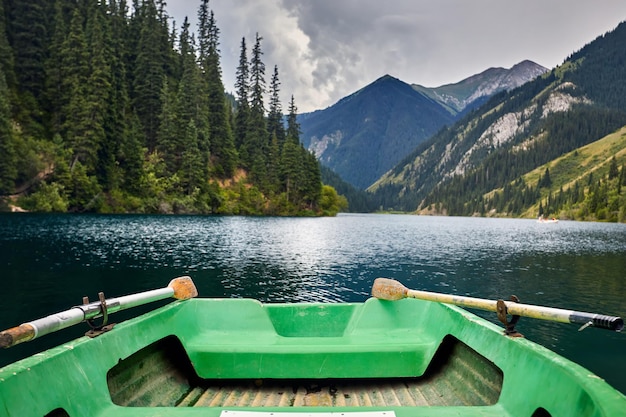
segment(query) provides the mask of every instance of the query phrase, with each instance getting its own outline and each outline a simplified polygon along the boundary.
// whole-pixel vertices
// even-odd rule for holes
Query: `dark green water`
[[[253,297],[265,302],[318,302],[365,301],[374,279],[380,276],[396,278],[411,288],[488,298],[506,298],[515,293],[523,302],[614,315],[626,316],[623,287],[626,280],[626,225],[568,222],[541,224],[531,220],[402,216],[396,215],[345,215],[322,219],[177,216],[118,216],[7,214],[0,215],[0,280],[3,289],[0,307],[0,330],[81,304],[84,294],[95,300],[99,290],[112,297],[166,286],[170,279],[182,275],[192,276],[202,297]],[[626,335],[593,328],[578,333],[578,326],[545,322],[522,318],[518,328],[525,336],[590,369],[626,393]],[[0,352],[0,366],[80,335],[88,329],[82,325]],[[111,316],[115,322],[152,308],[160,303]],[[481,316],[495,321],[495,314],[480,312]]]

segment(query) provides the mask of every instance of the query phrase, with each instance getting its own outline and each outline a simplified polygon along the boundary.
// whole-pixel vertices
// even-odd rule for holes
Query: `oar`
[[[103,295],[100,301],[77,306],[65,311],[50,315],[46,317],[22,324],[16,327],[0,332],[0,347],[7,348],[74,325],[89,320],[155,301],[172,297],[179,300],[185,300],[198,296],[196,288],[190,277],[181,277],[171,280],[167,287],[130,295],[104,300]]]
[[[504,301],[508,314],[564,323],[572,323],[602,328],[620,332],[624,326],[623,319],[619,317],[533,305]],[[398,281],[387,278],[377,278],[374,282],[372,289],[372,296],[384,300],[399,300],[405,298],[414,298],[450,304],[489,311],[498,312],[498,301],[454,295],[408,289]]]

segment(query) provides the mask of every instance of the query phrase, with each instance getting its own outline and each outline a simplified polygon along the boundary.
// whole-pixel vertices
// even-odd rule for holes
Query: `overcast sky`
[[[209,7],[214,11],[220,34],[223,80],[227,91],[233,92],[236,69],[239,59],[241,38],[245,37],[249,52],[254,44],[255,32],[264,38],[261,44],[268,86],[275,64],[278,68],[284,110],[292,93],[300,113],[326,108],[385,74],[389,74],[407,82],[433,87],[456,82],[491,67],[510,67],[526,58],[550,69],[559,65],[571,54],[626,19],[626,0],[337,0],[210,0]],[[167,9],[179,28],[187,15],[195,32],[200,0],[169,0]]]

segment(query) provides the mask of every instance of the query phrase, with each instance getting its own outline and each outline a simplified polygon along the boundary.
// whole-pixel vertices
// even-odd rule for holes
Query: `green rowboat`
[[[413,298],[407,291],[392,300],[373,297],[362,303],[336,303],[263,304],[253,299],[193,299],[195,288],[180,295],[174,279],[168,288],[146,293],[143,302],[173,296],[178,300],[138,317],[92,333],[98,337],[82,337],[0,369],[0,416],[137,417],[141,416],[298,417],[518,416],[525,417],[566,416],[626,416],[626,397],[586,369],[526,339],[505,336],[501,328],[457,306]],[[88,320],[142,303],[129,296],[80,306],[47,320],[28,323],[0,333],[0,344],[7,347],[75,323],[74,312]]]

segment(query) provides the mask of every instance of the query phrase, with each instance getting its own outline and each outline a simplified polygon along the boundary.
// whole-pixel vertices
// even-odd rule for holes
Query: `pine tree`
[[[14,54],[7,37],[7,26],[5,16],[6,18],[4,3],[5,0],[0,0],[0,70],[4,75],[7,86],[7,93],[12,88],[16,88],[17,83],[14,70]]]
[[[239,64],[237,68],[236,79],[236,100],[235,129],[234,136],[236,149],[238,149],[242,164],[245,168],[249,168],[251,164],[250,157],[247,147],[249,131],[250,116],[249,95],[249,69],[247,57],[247,50],[245,37],[241,40]]]
[[[189,120],[187,125],[183,131],[182,136],[183,151],[181,157],[181,165],[180,174],[184,189],[187,195],[192,195],[195,191],[204,185],[204,174],[202,157],[199,151],[197,138],[198,134],[193,120]]]
[[[50,4],[47,0],[12,1],[6,4],[7,21],[8,25],[7,29],[8,39],[13,51],[15,73],[19,87],[21,99],[21,122],[23,126],[42,136],[43,121],[41,117],[43,107],[41,102],[45,85],[45,75],[44,64],[46,59],[48,34],[47,29],[47,18],[46,11]]]
[[[139,43],[141,36],[141,29],[143,25],[144,17],[144,10],[141,6],[141,0],[132,0],[132,12],[127,24],[127,33],[125,45],[126,45],[123,60],[127,72],[129,89],[129,97],[133,100],[135,94],[134,90],[137,59],[137,56],[139,52]]]
[[[169,82],[165,78],[161,92],[162,102],[161,113],[159,119],[159,128],[157,132],[157,150],[163,158],[168,174],[171,175],[175,173],[179,167],[180,163],[180,159],[177,154],[180,124],[177,121],[177,116],[176,111],[178,107],[177,100],[178,95],[176,91],[169,86]]]
[[[142,195],[143,163],[142,135],[140,129],[135,127],[139,125],[136,115],[132,112],[130,104],[127,64],[128,46],[128,9],[125,0],[114,0],[109,3],[110,18],[108,27],[111,33],[109,42],[112,49],[111,62],[111,91],[110,110],[105,121],[105,130],[107,134],[107,141],[112,141],[116,143],[115,150],[115,163],[119,166],[121,181],[120,186],[123,190],[136,195]]]
[[[280,165],[280,171],[283,191],[286,195],[287,200],[295,206],[299,205],[301,194],[301,186],[303,179],[301,174],[303,163],[299,145],[297,144],[288,137],[282,149]]]
[[[226,99],[225,92],[221,77],[219,42],[219,30],[216,23],[213,11],[208,12],[208,0],[203,0],[198,14],[199,22],[199,38],[200,50],[199,59],[208,101],[208,122],[210,133],[209,139],[211,156],[213,160],[214,169],[219,176],[229,177],[233,175],[237,164],[237,154],[230,122],[230,109]]]
[[[261,44],[262,38],[257,32],[255,43],[250,61],[250,121],[247,142],[242,145],[246,150],[251,162],[250,171],[253,181],[258,184],[263,191],[268,187],[267,168],[268,138],[263,97],[265,92],[265,65],[262,60],[262,55]]]
[[[202,61],[209,55],[210,33],[209,21],[210,17],[210,13],[208,4],[210,0],[202,0],[198,10],[198,41],[200,62],[202,66]]]
[[[297,108],[295,104],[294,96],[292,95],[290,100],[287,119],[287,123],[286,136],[296,143],[300,143],[300,126],[297,120]]]
[[[146,0],[143,4],[140,12],[141,20],[141,26],[134,71],[133,105],[143,126],[147,148],[150,152],[155,149],[157,132],[162,105],[160,92],[165,76],[163,50],[162,52],[163,27],[158,19],[157,10],[154,0]]]
[[[119,186],[119,174],[117,170],[116,158],[119,148],[119,137],[107,134],[111,132],[106,129],[106,121],[110,121],[110,127],[116,123],[113,113],[112,93],[112,72],[111,63],[113,59],[113,54],[110,35],[110,29],[106,18],[104,6],[100,6],[95,3],[91,3],[87,23],[86,30],[90,59],[90,69],[87,88],[89,127],[89,133],[98,153],[97,157],[96,170],[100,184],[108,191]]]
[[[289,105],[289,112],[287,118],[287,122],[286,139],[282,149],[280,165],[281,178],[283,189],[287,196],[287,199],[296,207],[300,209],[314,209],[321,196],[322,185],[321,180],[321,171],[315,155],[307,151],[300,143],[300,127],[297,121],[297,106],[296,108],[294,97],[292,95]]]
[[[62,127],[62,134],[73,151],[73,160],[69,166],[73,167],[77,161],[86,162],[93,167],[95,163],[96,153],[96,144],[90,134],[88,105],[87,104],[89,72],[89,53],[83,27],[83,17],[80,10],[76,8],[73,13],[70,25],[70,31],[63,45],[62,56],[62,62],[64,74],[63,79],[63,91],[67,96],[64,102],[62,119],[64,123]]]
[[[285,140],[285,131],[283,123],[283,117],[280,99],[280,83],[278,75],[278,66],[275,66],[270,86],[270,98],[267,122],[267,129],[271,139],[271,137],[276,135],[279,147],[282,146]]]
[[[62,111],[69,101],[68,92],[63,90],[64,83],[63,79],[64,75],[63,64],[63,49],[68,30],[68,23],[65,17],[73,15],[72,9],[66,10],[67,5],[58,0],[55,4],[55,12],[53,22],[53,30],[48,59],[45,66],[46,72],[46,99],[48,103],[49,115],[49,127],[52,135],[61,133],[64,122]]]
[[[12,133],[10,107],[8,99],[8,90],[3,72],[0,66],[0,195],[6,195],[11,193],[14,188],[14,183],[17,176],[16,157],[14,147],[14,139]]]
[[[193,133],[197,136],[193,140],[193,145],[189,145],[193,139],[187,137],[175,150],[176,155],[182,155],[186,150],[188,146],[193,146],[203,168],[203,177],[208,179],[208,171],[210,143],[210,132],[207,123],[207,112],[204,89],[200,77],[199,69],[196,64],[194,38],[189,36],[187,20],[181,33],[181,44],[187,44],[182,76],[179,86],[176,102],[175,116],[179,132]],[[189,128],[192,121],[193,129]]]
[[[146,194],[143,185],[145,176],[144,163],[144,152],[141,143],[143,137],[139,120],[135,114],[130,113],[128,119],[124,125],[124,130],[118,160],[123,171],[121,189],[136,196],[142,196]]]
[[[617,178],[619,174],[617,163],[615,156],[613,156],[610,162],[608,175],[608,179],[610,180],[614,178]]]
[[[261,43],[262,39],[257,32],[255,43],[250,61],[250,87],[251,91],[250,96],[250,104],[253,115],[252,117],[265,116],[264,100],[263,97],[265,93],[265,65],[262,60],[263,53],[261,49]]]
[[[539,183],[539,187],[544,188],[550,188],[552,181],[550,177],[549,169],[547,166],[541,179]]]
[[[182,27],[179,41],[182,63],[182,76],[176,89],[170,88],[168,81],[165,78],[161,94],[163,102],[162,109],[159,119],[159,128],[157,136],[158,148],[164,158],[169,174],[174,174],[181,169],[183,162],[183,155],[191,141],[196,152],[207,166],[208,162],[208,130],[206,126],[206,108],[204,100],[205,95],[201,87],[199,71],[195,61],[195,53],[194,42],[189,31],[189,22],[186,18]],[[192,132],[197,136],[192,139],[182,136],[181,131],[189,136]],[[198,125],[203,126],[202,130],[198,130]],[[193,122],[193,129],[190,128],[190,122]]]
[[[314,209],[321,195],[322,186],[320,165],[314,154],[308,151],[301,146],[301,151],[302,149],[304,163],[302,168],[304,171],[304,182],[302,188],[303,200],[309,209]]]

